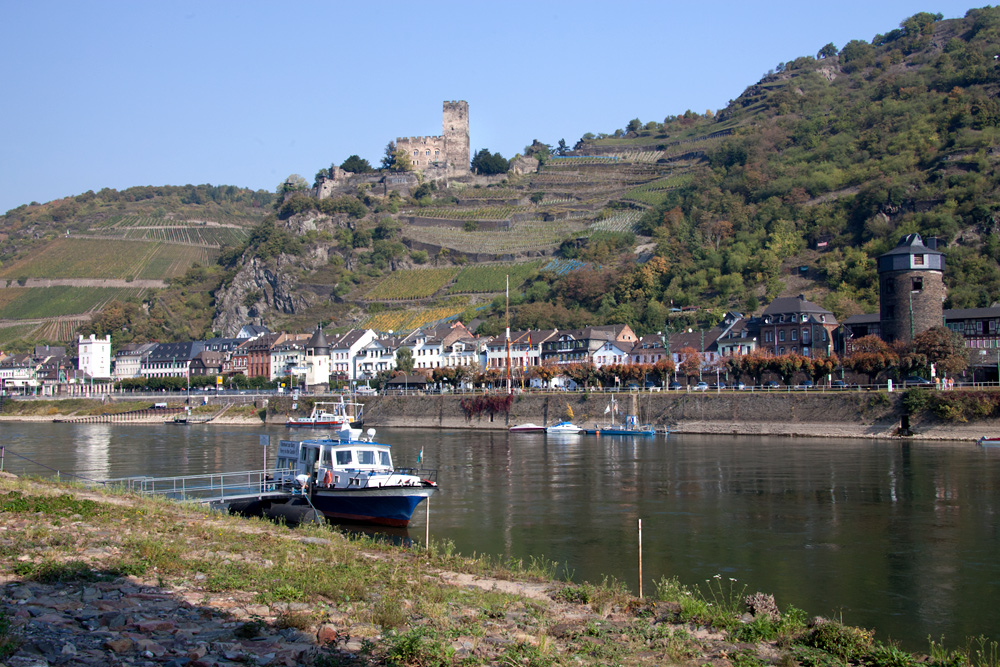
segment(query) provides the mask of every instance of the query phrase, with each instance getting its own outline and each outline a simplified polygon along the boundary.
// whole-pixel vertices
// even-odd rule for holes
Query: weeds
[[[940,637],[940,643],[936,642],[928,635],[930,663],[938,667],[966,667],[970,664],[967,653],[960,651],[955,651],[949,650],[944,647],[944,637]]]
[[[417,665],[424,667],[443,667],[450,664],[454,649],[443,640],[436,631],[425,626],[418,626],[400,633],[394,632],[387,636],[388,645],[387,650],[387,657],[392,661],[397,661],[404,664]]]
[[[4,660],[15,652],[21,644],[21,638],[14,632],[12,623],[5,611],[0,610],[0,660]]]

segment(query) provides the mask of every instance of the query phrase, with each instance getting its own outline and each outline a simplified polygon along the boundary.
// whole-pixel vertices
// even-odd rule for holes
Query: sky
[[[563,138],[571,146],[585,133],[613,132],[635,118],[660,121],[670,115],[720,109],[779,63],[814,54],[828,42],[839,48],[854,38],[869,41],[921,10],[956,19],[978,4],[948,0],[839,0],[835,2],[718,0],[714,2],[553,0],[377,2],[259,2],[254,0],[78,2],[0,0],[0,213],[32,201],[45,202],[107,187],[198,184],[231,185],[272,191],[291,174],[301,174],[311,183],[316,172],[355,153],[378,167],[387,143],[399,136],[440,135],[443,100],[468,101],[472,152],[485,148],[510,158],[536,139],[553,145]]]

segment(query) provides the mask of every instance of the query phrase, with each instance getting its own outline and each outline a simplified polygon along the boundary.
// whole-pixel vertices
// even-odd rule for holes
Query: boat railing
[[[272,476],[273,470],[254,470],[184,476],[160,477],[141,476],[104,480],[105,485],[144,495],[160,496],[177,500],[187,500],[199,502],[223,502],[276,491],[280,485]]]

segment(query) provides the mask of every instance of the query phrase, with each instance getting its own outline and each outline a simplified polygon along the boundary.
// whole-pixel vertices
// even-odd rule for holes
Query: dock
[[[123,489],[138,494],[163,497],[174,500],[195,502],[203,504],[227,504],[235,501],[282,497],[287,498],[289,494],[288,490],[278,488],[271,477],[273,470],[253,470],[224,473],[216,473],[186,476],[156,477],[132,477],[104,480],[103,484],[108,487]]]

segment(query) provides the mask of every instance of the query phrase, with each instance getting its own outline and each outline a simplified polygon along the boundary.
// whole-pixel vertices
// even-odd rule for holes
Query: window
[[[379,452],[379,462],[381,466],[391,467],[391,462],[390,457],[388,452]]]
[[[779,348],[779,354],[783,354],[785,353],[785,349],[783,346]]]
[[[768,331],[766,333],[765,331],[764,342],[768,343],[772,342],[772,332]]]
[[[785,340],[785,332],[786,331],[782,330],[778,332],[778,340],[782,342],[786,341]]]
[[[419,150],[414,149],[413,154],[414,156],[418,156],[419,154]]]
[[[361,465],[374,465],[375,461],[375,452],[371,450],[359,450],[358,455],[359,461],[357,462]]]
[[[918,292],[922,291],[922,277],[913,277],[911,285],[911,291]]]
[[[924,266],[924,254],[914,254],[913,257],[913,266]]]
[[[791,340],[795,342],[798,338],[798,333],[796,329],[792,329],[790,333],[791,333]]]
[[[425,151],[425,155],[429,156],[431,154],[430,149],[428,149]]]

